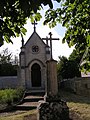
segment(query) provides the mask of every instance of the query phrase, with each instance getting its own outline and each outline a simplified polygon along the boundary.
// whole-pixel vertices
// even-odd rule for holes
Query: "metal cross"
[[[45,37],[47,38],[41,38],[44,40],[50,40],[50,44],[51,52],[51,59],[53,59],[52,52],[52,40],[59,40],[59,38],[52,38],[52,33],[50,31],[49,36],[50,34],[50,38]]]
[[[35,26],[34,27],[34,32],[36,32],[36,26],[34,25],[37,25],[37,24],[34,20],[34,23],[31,23]]]

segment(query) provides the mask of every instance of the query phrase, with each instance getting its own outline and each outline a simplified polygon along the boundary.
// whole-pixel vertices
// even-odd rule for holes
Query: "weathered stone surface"
[[[71,90],[69,91],[73,90],[71,91],[77,94],[86,96],[90,96],[90,77],[78,77],[80,78],[74,77],[76,78],[62,80],[59,86],[60,89],[60,87],[66,90]],[[83,95],[83,93],[84,93],[84,94]]]
[[[69,108],[67,106],[66,102],[62,101],[56,102],[52,101],[54,102],[47,102],[41,103],[38,107],[38,113],[37,120],[69,120]]]
[[[69,109],[65,101],[61,100],[61,98],[59,94],[55,95],[51,95],[47,96],[45,94],[45,101],[43,103],[41,102],[38,107],[38,117],[37,115],[38,119],[36,120],[55,120],[53,119],[60,120],[69,120]]]
[[[21,86],[23,86],[27,89],[40,89],[45,90],[45,86],[47,78],[46,69],[46,62],[48,58],[49,60],[50,55],[49,53],[47,57],[46,50],[46,45],[37,33],[34,31],[30,38],[28,40],[23,46],[22,48],[21,46],[20,59],[20,76],[19,80],[21,84]],[[39,88],[38,86],[33,86],[32,79],[32,67],[34,64],[38,64],[40,68],[40,75],[41,73],[40,79],[35,82],[35,83],[40,80],[40,84]],[[36,46],[38,47],[38,51],[36,52],[34,52],[32,48],[34,47]]]
[[[56,95],[58,92],[58,88],[57,75],[57,66],[56,68],[57,64],[57,61],[56,61],[52,59],[50,60],[49,60],[45,63],[47,63],[47,95],[52,94],[52,95]]]

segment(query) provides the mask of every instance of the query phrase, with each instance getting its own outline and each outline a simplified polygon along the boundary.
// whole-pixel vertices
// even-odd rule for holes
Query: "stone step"
[[[23,102],[25,103],[20,104],[15,107],[15,109],[20,110],[29,110],[36,109],[39,104],[39,102]]]
[[[31,95],[44,96],[45,94],[45,90],[27,90],[25,93],[26,97],[27,95]]]
[[[25,96],[21,103],[14,108],[17,110],[27,110],[36,109],[39,104],[39,101],[43,101],[44,99],[45,92],[41,91],[42,92],[38,91],[26,91]]]
[[[23,100],[25,102],[37,102],[41,100],[44,100],[44,98],[45,97],[41,96],[29,95],[30,96],[26,96]]]

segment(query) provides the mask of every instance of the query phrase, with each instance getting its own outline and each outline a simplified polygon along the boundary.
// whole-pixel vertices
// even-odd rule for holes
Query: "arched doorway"
[[[32,65],[31,70],[31,77],[32,87],[41,87],[41,68],[39,64],[36,63]]]

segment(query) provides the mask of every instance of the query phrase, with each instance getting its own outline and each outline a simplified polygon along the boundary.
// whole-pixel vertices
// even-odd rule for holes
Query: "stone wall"
[[[11,88],[15,88],[19,86],[18,77],[16,76],[3,76],[5,77],[0,77],[0,89]]]
[[[71,90],[76,93],[79,94],[84,95],[88,95],[86,96],[90,95],[90,77],[80,77],[80,78],[66,79],[61,81],[60,86],[60,87],[64,89]]]

